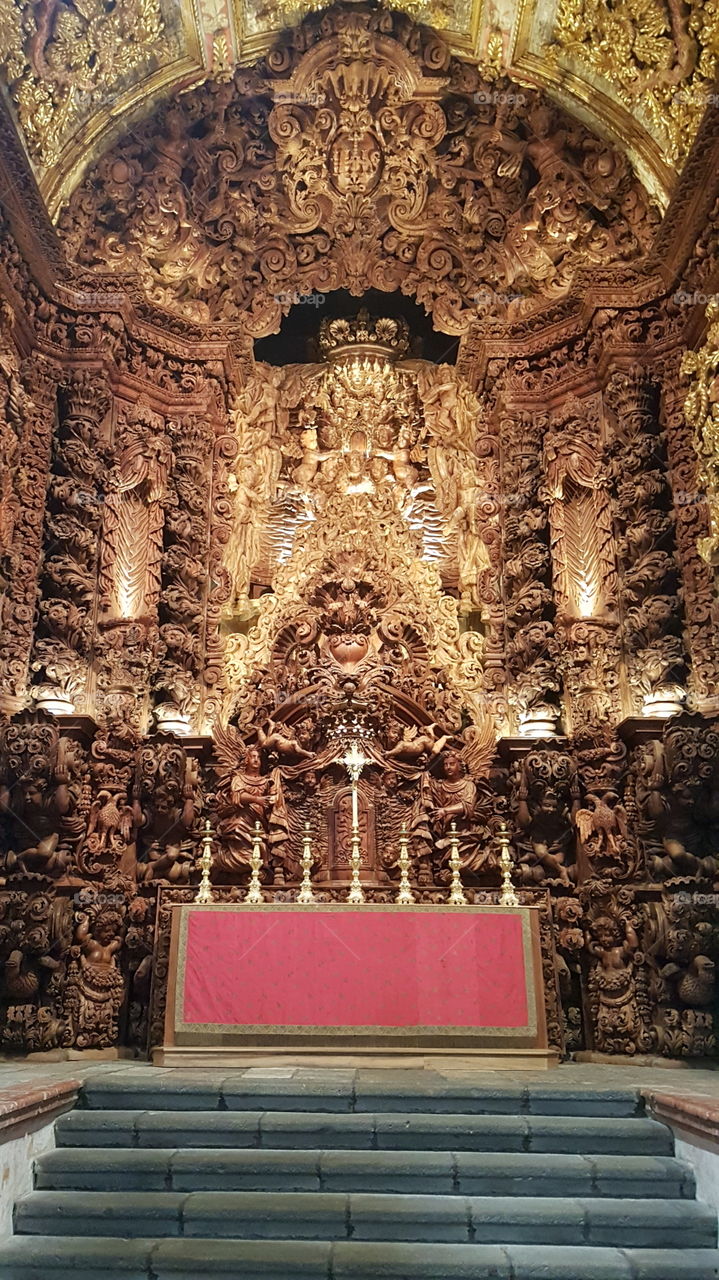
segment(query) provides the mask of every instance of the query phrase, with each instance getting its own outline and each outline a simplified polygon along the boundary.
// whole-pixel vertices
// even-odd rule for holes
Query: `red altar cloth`
[[[539,1044],[543,1019],[538,1009],[536,920],[529,909],[319,905],[303,909],[295,904],[266,904],[260,907],[221,905],[176,907],[175,930],[176,975],[172,1040],[174,1044],[221,1043],[271,1044],[280,1035],[305,1044],[311,1036],[344,1037],[347,1043],[370,1036],[388,1044],[394,1036],[416,1044],[433,1042],[438,1035],[457,1044],[481,1037],[484,1043],[514,1047]]]

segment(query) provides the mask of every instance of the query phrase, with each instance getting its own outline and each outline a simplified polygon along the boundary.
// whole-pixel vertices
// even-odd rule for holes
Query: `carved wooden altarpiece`
[[[0,618],[0,967],[0,1044],[4,1052],[145,1051],[159,1039],[170,903],[195,898],[202,831],[211,822],[216,901],[243,901],[259,849],[259,891],[267,901],[295,901],[307,835],[314,891],[323,902],[345,900],[349,887],[347,743],[359,742],[365,761],[358,784],[361,888],[369,901],[390,904],[398,894],[400,837],[408,838],[410,889],[420,903],[447,900],[454,824],[464,890],[471,902],[494,901],[500,890],[498,825],[508,823],[518,895],[540,907],[550,1043],[566,1050],[697,1059],[714,1053],[719,945],[719,659],[716,572],[716,305],[702,302],[718,288],[719,109],[711,102],[663,218],[625,155],[536,87],[455,55],[437,32],[378,5],[338,4],[291,27],[251,66],[230,67],[137,115],[132,130],[76,165],[52,226],[13,123],[0,103]],[[264,363],[252,347],[312,302],[318,316],[311,356],[281,336],[282,363]],[[457,355],[456,364],[427,360],[415,345],[417,305]],[[61,73],[20,61],[14,91]],[[123,31],[125,4],[107,27]]]

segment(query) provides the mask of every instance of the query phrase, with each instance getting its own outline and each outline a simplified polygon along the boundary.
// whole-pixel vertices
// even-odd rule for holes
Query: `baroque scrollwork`
[[[510,297],[521,310],[523,297],[561,298],[570,290],[580,264],[637,259],[647,246],[655,218],[625,159],[534,93],[499,92],[469,68],[419,38],[410,46],[375,12],[337,10],[309,44],[293,40],[257,68],[205,86],[169,104],[104,157],[71,198],[59,221],[64,240],[78,265],[138,272],[147,297],[189,319],[242,322],[257,336],[276,328],[288,297],[344,287],[357,295],[372,287],[413,293],[446,332],[464,333],[478,308],[506,312]]]
[[[446,903],[454,848],[469,901],[496,901],[499,820],[510,828],[515,888],[539,912],[551,1042],[568,1052],[696,1058],[712,1051],[718,941],[711,914],[719,864],[717,599],[707,528],[716,315],[680,373],[682,347],[702,317],[666,291],[670,275],[689,289],[711,288],[717,229],[697,224],[714,207],[710,119],[705,162],[695,154],[669,219],[647,257],[656,217],[627,161],[542,96],[501,76],[501,50],[481,71],[453,56],[437,34],[383,8],[337,7],[286,33],[254,68],[231,71],[231,50],[218,77],[167,100],[88,166],[53,236],[16,172],[0,224],[0,599],[0,971],[0,1038],[4,1052],[144,1051],[159,1035],[171,907],[197,894],[200,835],[211,822],[213,891],[223,904],[254,897],[294,903],[307,838],[316,900],[345,902],[359,830],[359,881],[369,902],[394,903],[402,869],[418,903]],[[45,5],[47,51],[72,2]],[[349,764],[363,759],[354,797]]]

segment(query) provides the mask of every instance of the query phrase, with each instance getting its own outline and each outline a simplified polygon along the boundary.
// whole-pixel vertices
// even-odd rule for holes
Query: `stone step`
[[[130,1280],[213,1280],[223,1276],[232,1280],[719,1280],[719,1251],[712,1249],[620,1249],[612,1247],[580,1247],[411,1244],[361,1242],[253,1241],[197,1239],[156,1240],[123,1240],[120,1249],[116,1238],[25,1237],[0,1244],[0,1274],[4,1280],[107,1280],[107,1276]]]
[[[673,1155],[673,1138],[668,1128],[646,1117],[624,1118],[602,1117],[379,1113],[345,1114],[302,1112],[185,1112],[113,1110],[76,1110],[61,1117],[55,1126],[58,1146],[192,1148],[196,1147],[311,1149],[380,1149],[387,1150],[531,1152],[548,1153]]]
[[[141,1074],[90,1079],[81,1091],[80,1104],[90,1109],[198,1111],[202,1110],[259,1111],[265,1110],[374,1113],[379,1111],[465,1114],[564,1115],[631,1117],[643,1112],[643,1101],[636,1089],[564,1089],[538,1084],[478,1085],[458,1074],[450,1081],[438,1076],[426,1080],[405,1072],[375,1076],[370,1072],[361,1072],[357,1083],[354,1072],[325,1072],[315,1078],[258,1080],[238,1074],[213,1078],[173,1071],[171,1076]]]
[[[363,1151],[305,1151],[273,1149],[203,1150],[84,1148],[62,1147],[42,1155],[35,1163],[35,1186],[42,1190],[135,1191],[362,1191],[480,1195],[584,1196],[676,1199],[692,1199],[696,1188],[691,1168],[673,1157],[557,1154],[470,1152]]]
[[[649,1248],[711,1248],[717,1244],[716,1213],[695,1201],[599,1198],[465,1197],[458,1195],[419,1195],[322,1192],[107,1192],[37,1191],[16,1203],[15,1231],[20,1234],[86,1236],[153,1237],[178,1236],[208,1238],[336,1240],[511,1244],[583,1245]]]

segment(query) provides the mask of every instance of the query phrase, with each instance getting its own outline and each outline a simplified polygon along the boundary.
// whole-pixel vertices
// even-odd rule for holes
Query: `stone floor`
[[[356,1070],[313,1067],[267,1067],[195,1069],[196,1077],[213,1081],[238,1076],[257,1079],[316,1080],[323,1077],[339,1084],[367,1081],[391,1074],[398,1086],[411,1081],[461,1077],[477,1085],[518,1084],[541,1084],[543,1088],[590,1087],[598,1090],[617,1088],[638,1088],[688,1096],[708,1096],[719,1099],[719,1061],[715,1069],[686,1067],[676,1068],[629,1061],[621,1064],[593,1063],[565,1063],[550,1071],[469,1071],[466,1067],[457,1072],[395,1068],[360,1068]],[[158,1068],[137,1060],[100,1062],[83,1059],[67,1062],[31,1062],[16,1059],[0,1061],[0,1090],[26,1084],[35,1087],[46,1082],[74,1079],[83,1081],[92,1077],[114,1074],[131,1076],[134,1080],[145,1074],[150,1079],[175,1073],[193,1077],[193,1068]]]

